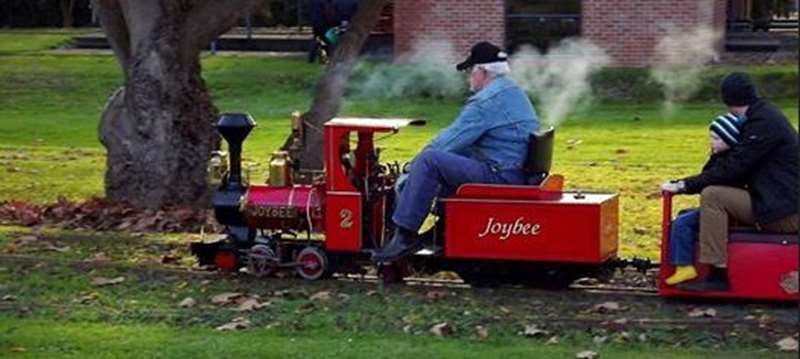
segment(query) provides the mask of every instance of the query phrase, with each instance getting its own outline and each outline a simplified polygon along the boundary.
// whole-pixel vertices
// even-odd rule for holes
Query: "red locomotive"
[[[293,184],[289,167],[291,160],[286,152],[276,152],[271,163],[269,183],[265,185],[247,185],[241,178],[241,144],[256,123],[247,114],[225,114],[216,127],[229,144],[230,170],[214,195],[213,203],[217,220],[227,227],[225,239],[209,243],[193,243],[192,248],[200,263],[231,271],[244,267],[255,276],[267,275],[278,269],[293,269],[304,279],[318,279],[334,273],[363,273],[373,251],[381,247],[393,229],[390,219],[394,200],[394,186],[405,167],[397,163],[381,163],[374,136],[378,133],[395,133],[405,127],[424,123],[406,119],[369,119],[335,118],[324,125],[324,175],[307,184]],[[421,236],[425,243],[424,248],[409,258],[380,269],[384,280],[397,281],[410,271],[454,271],[468,283],[480,285],[507,282],[560,288],[578,277],[606,271],[618,253],[618,196],[614,193],[588,193],[562,190],[563,177],[550,173],[554,134],[552,130],[531,135],[526,167],[531,185],[504,185],[464,184],[453,197],[440,199],[432,211],[441,219]],[[732,290],[724,293],[688,292],[664,285],[664,279],[673,272],[668,259],[669,228],[672,214],[671,196],[665,194],[659,294],[666,297],[706,297],[797,301],[798,237],[732,230],[729,248],[729,274]]]
[[[376,133],[395,133],[404,127],[423,123],[405,119],[369,119],[335,118],[324,125],[324,176],[307,185],[293,184],[287,165],[291,160],[284,152],[274,155],[270,171],[270,185],[248,185],[242,181],[240,170],[241,143],[255,124],[246,114],[224,114],[217,127],[229,144],[231,155],[231,171],[215,194],[213,202],[218,221],[227,227],[227,238],[213,243],[195,243],[192,248],[203,264],[212,264],[229,271],[244,267],[256,275],[264,275],[281,268],[294,268],[302,278],[315,279],[334,273],[361,272],[375,249],[380,248],[392,229],[390,217],[394,199],[394,185],[404,168],[397,163],[381,164],[374,139]],[[618,196],[613,193],[562,192],[563,177],[549,174],[554,134],[551,130],[532,136],[527,167],[533,185],[520,186],[469,184],[462,186],[454,197],[441,199],[434,210],[441,219],[422,236],[426,247],[401,263],[382,268],[385,280],[399,279],[409,271],[455,271],[468,282],[510,282],[559,286],[597,270],[616,256],[618,243]]]

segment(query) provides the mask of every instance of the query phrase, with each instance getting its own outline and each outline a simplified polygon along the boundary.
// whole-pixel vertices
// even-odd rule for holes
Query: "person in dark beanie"
[[[698,275],[695,266],[695,250],[698,234],[700,218],[700,212],[698,208],[692,208],[681,211],[673,221],[670,227],[669,254],[671,264],[675,267],[674,273],[664,281],[668,285],[673,285],[695,279]],[[703,167],[702,172],[712,169],[719,160],[730,153],[730,149],[738,144],[740,140],[740,133],[742,120],[732,112],[718,117],[712,121],[709,127],[709,140],[711,155]],[[668,183],[663,185],[663,189],[669,191],[676,184]]]
[[[800,145],[797,131],[793,128],[784,114],[774,105],[759,97],[750,76],[743,73],[732,73],[724,78],[721,85],[721,98],[730,111],[743,119],[739,144],[733,147],[728,155],[719,159],[712,168],[699,174],[663,185],[662,189],[675,193],[700,193],[699,262],[710,266],[709,275],[698,281],[681,284],[677,287],[687,290],[720,291],[730,290],[727,275],[727,243],[729,220],[733,219],[739,223],[753,226],[759,230],[773,232],[796,233],[800,230],[800,162]],[[744,183],[746,189],[734,187],[738,183]]]

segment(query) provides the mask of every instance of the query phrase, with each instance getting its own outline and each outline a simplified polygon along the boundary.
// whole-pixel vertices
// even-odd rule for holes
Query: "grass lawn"
[[[579,351],[590,350],[609,358],[734,358],[793,357],[777,351],[774,342],[796,332],[796,307],[756,304],[704,303],[718,312],[715,318],[691,318],[686,315],[696,306],[654,297],[634,297],[510,288],[488,289],[386,286],[368,282],[334,280],[307,282],[289,278],[260,279],[249,276],[225,275],[206,272],[184,273],[191,261],[187,243],[198,239],[198,235],[137,235],[50,230],[34,233],[29,228],[0,226],[0,343],[0,357],[20,358],[57,357],[215,357],[238,355],[275,358],[302,357],[392,358],[419,355],[438,358],[535,357],[573,358]],[[241,316],[251,322],[251,328],[236,332],[221,332],[213,329]],[[440,338],[429,331],[437,323],[449,323],[453,333]],[[602,312],[591,308],[613,300],[625,308],[617,312]],[[224,293],[240,293],[245,297],[217,305],[212,298]],[[251,311],[238,311],[243,299],[254,299],[264,307]],[[530,338],[519,334],[530,324],[547,331]],[[118,284],[100,286],[92,283],[98,278],[122,278]],[[34,257],[26,260],[13,260],[9,255]],[[180,306],[186,298],[193,298],[194,305]],[[485,338],[478,335],[478,325],[487,330]],[[165,255],[175,259],[167,264],[162,263]]]
[[[611,296],[513,289],[456,289],[431,297],[431,289],[407,286],[383,288],[374,284],[333,281],[302,283],[292,279],[261,280],[249,277],[176,273],[166,269],[185,269],[193,263],[186,244],[199,238],[198,234],[153,234],[97,233],[0,226],[0,254],[38,256],[31,261],[0,260],[0,357],[213,357],[232,356],[271,357],[393,357],[406,356],[475,358],[498,357],[538,357],[571,358],[583,350],[593,350],[603,358],[781,357],[773,343],[796,332],[796,308],[712,303],[723,326],[703,318],[686,320],[693,306],[649,297],[627,299],[622,313],[599,313],[591,308],[602,302],[625,300]],[[44,51],[62,45],[69,36],[56,32],[0,32],[0,200],[52,201],[61,196],[77,200],[101,195],[105,156],[95,131],[105,100],[120,83],[121,74],[113,56],[54,55]],[[568,187],[621,193],[621,254],[656,258],[659,230],[658,183],[695,172],[706,158],[707,122],[722,109],[715,103],[686,103],[667,115],[659,102],[627,103],[599,101],[578,108],[558,130],[554,171],[566,175]],[[307,108],[310,91],[321,69],[298,60],[245,57],[207,57],[203,59],[204,75],[221,111],[249,111],[260,123],[246,144],[244,156],[252,182],[264,179],[266,159],[288,132],[290,112]],[[412,128],[383,142],[385,160],[408,160],[456,115],[461,105],[458,99],[405,98],[390,100],[348,97],[344,115],[427,118],[427,128]],[[238,292],[269,305],[255,312],[238,312],[235,304],[219,305],[210,303],[214,294]],[[241,315],[252,322],[251,330],[221,333],[213,329]],[[447,321],[454,329],[453,335],[439,339],[428,332],[432,325]],[[531,339],[517,334],[528,324],[538,324],[550,333]],[[796,123],[797,99],[776,99]],[[116,285],[96,286],[91,281],[99,277],[125,279]],[[478,338],[477,324],[489,329],[488,339]],[[797,74],[795,68],[753,69]],[[190,296],[197,304],[183,308],[177,305]],[[651,325],[658,320],[678,320],[675,324]],[[329,292],[329,299],[313,299],[321,292]],[[546,344],[551,337],[558,337],[558,344]],[[692,199],[684,198],[680,205],[691,205]]]
[[[103,195],[104,150],[97,139],[98,120],[106,99],[121,82],[121,74],[113,56],[52,55],[44,51],[64,43],[66,34],[13,33],[0,33],[0,106],[0,170],[5,180],[0,182],[0,200],[16,199],[46,202],[61,196],[76,200]],[[557,131],[554,172],[564,174],[569,188],[618,192],[621,196],[621,255],[656,258],[659,232],[659,212],[658,185],[665,180],[693,174],[701,167],[707,156],[707,125],[712,118],[723,110],[718,103],[684,103],[668,114],[658,102],[625,103],[600,100],[579,107]],[[297,59],[216,56],[203,58],[204,76],[221,111],[247,111],[257,119],[259,125],[245,145],[245,165],[253,183],[264,180],[269,153],[279,145],[288,132],[290,112],[307,108],[312,87],[321,69]],[[457,115],[463,100],[422,98],[380,99],[352,97],[345,102],[343,115],[425,118],[430,123],[427,127],[410,129],[382,142],[384,160],[410,160],[427,141]],[[777,102],[796,124],[797,120],[797,100],[777,98]],[[797,68],[777,67],[768,70],[797,75]],[[679,206],[693,205],[695,198],[680,198]],[[768,71],[762,67],[750,69],[755,72]],[[719,72],[734,68],[715,68]]]

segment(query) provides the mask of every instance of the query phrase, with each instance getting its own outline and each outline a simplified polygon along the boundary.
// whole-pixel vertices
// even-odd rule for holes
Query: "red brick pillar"
[[[401,57],[413,50],[413,46],[420,40],[442,40],[452,42],[459,57],[467,54],[471,46],[478,41],[489,41],[503,48],[505,37],[505,19],[504,0],[400,0],[394,2],[394,42],[395,58]]]
[[[640,0],[636,1],[622,0],[583,0],[582,5],[582,36],[608,51],[615,66],[646,66],[653,63],[655,46],[665,36],[674,32],[690,32],[699,26],[705,26],[724,34],[726,14],[726,0]],[[716,45],[721,50],[722,43]]]

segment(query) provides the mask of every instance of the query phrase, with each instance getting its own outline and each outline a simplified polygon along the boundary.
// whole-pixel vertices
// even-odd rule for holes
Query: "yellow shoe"
[[[673,285],[693,279],[697,277],[698,275],[693,265],[686,265],[682,266],[677,266],[675,271],[673,275],[666,279],[666,285]]]

